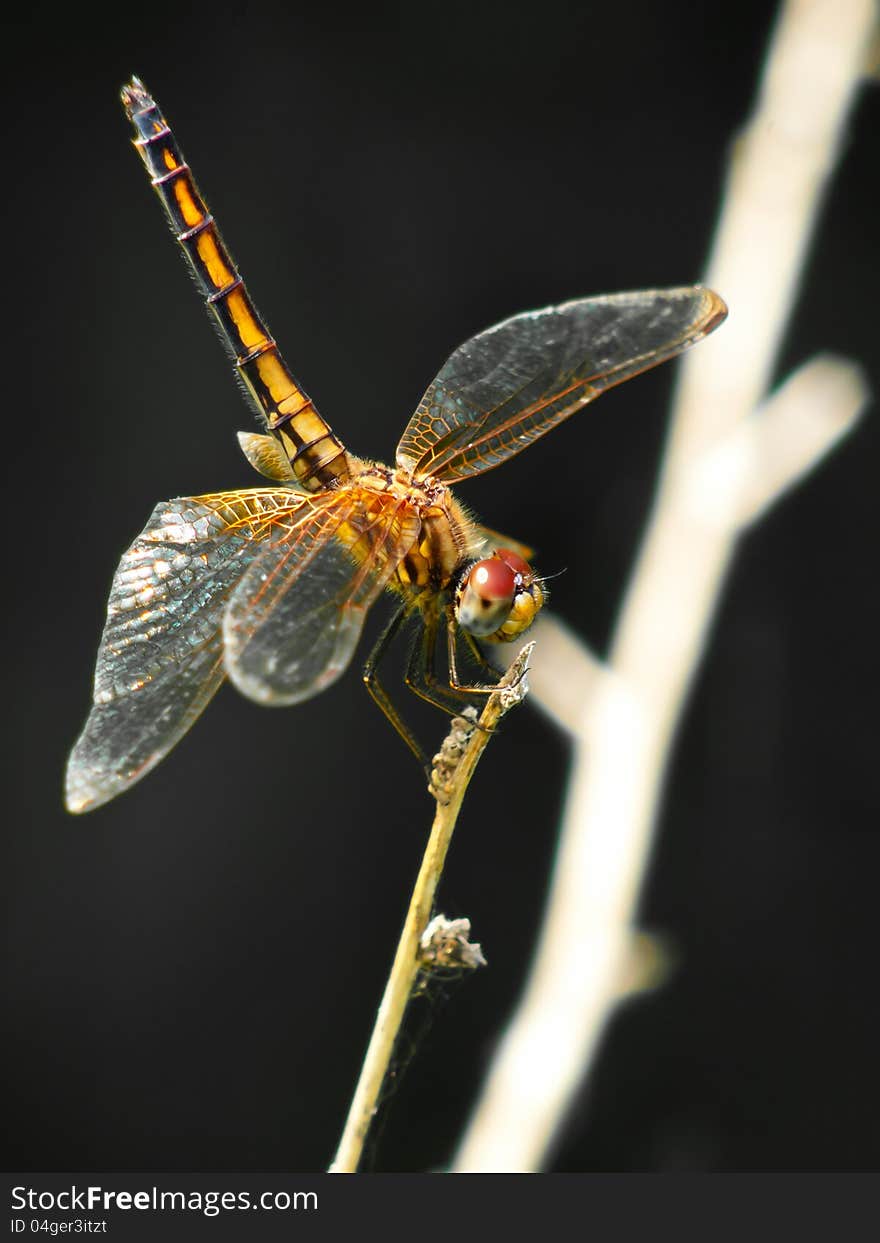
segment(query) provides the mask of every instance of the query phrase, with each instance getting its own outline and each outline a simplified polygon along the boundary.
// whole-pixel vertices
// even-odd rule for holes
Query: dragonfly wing
[[[726,306],[716,294],[700,286],[609,295],[579,300],[515,316],[475,336],[452,354],[422,399],[398,446],[397,463],[418,477],[430,475],[448,483],[482,473],[507,460],[610,387],[682,352],[715,328],[726,316]]]
[[[506,535],[494,529],[481,524],[475,524],[476,544],[468,551],[472,557],[489,557],[496,549],[509,549],[516,553],[527,562],[532,562],[536,556],[536,550],[511,536]]]
[[[278,513],[302,503],[287,490],[255,490],[160,502],[147,525],[122,558],[113,579],[95,673],[93,707],[67,764],[65,801],[72,812],[85,812],[109,801],[151,770],[187,731],[223,681],[221,617],[231,592],[271,529]]]
[[[352,487],[340,492],[330,504],[295,522],[254,560],[233,593],[224,617],[224,643],[227,674],[239,690],[262,705],[290,705],[309,698],[334,682],[347,667],[354,652],[368,608],[388,584],[400,562],[418,538],[421,523],[415,511],[390,495],[363,493]]]

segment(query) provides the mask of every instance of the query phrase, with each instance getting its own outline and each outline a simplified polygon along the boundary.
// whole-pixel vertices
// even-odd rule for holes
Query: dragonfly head
[[[514,640],[532,625],[545,600],[545,592],[541,581],[526,561],[512,550],[502,548],[495,551],[491,556],[464,567],[455,592],[454,608],[456,619],[463,629],[476,637],[491,641],[505,642]]]

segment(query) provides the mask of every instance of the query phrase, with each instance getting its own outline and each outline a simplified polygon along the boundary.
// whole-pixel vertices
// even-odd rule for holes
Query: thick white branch
[[[804,261],[828,178],[838,157],[848,111],[865,66],[877,18],[875,0],[791,0],[783,5],[752,118],[734,146],[722,210],[706,275],[706,283],[723,295],[731,311],[724,328],[693,352],[681,370],[675,402],[675,421],[665,477],[718,441],[722,433],[757,407],[768,390],[778,350],[802,273]]]
[[[600,660],[574,632],[557,616],[547,611],[539,620],[530,636],[536,641],[529,672],[531,698],[556,724],[569,733],[577,734],[581,729],[584,704],[593,702],[604,666]],[[506,668],[516,654],[517,644],[498,644],[491,652],[493,662],[500,668]],[[561,669],[566,671],[564,678],[558,675]]]
[[[728,484],[732,484],[733,510],[730,515],[731,525],[747,526],[763,515],[785,492],[807,475],[854,426],[867,404],[869,393],[863,370],[852,362],[822,355],[799,368],[750,418],[742,421],[707,462],[693,470],[690,483],[702,492],[697,503],[704,517],[712,515]],[[721,460],[728,456],[738,465],[728,465]]]
[[[805,367],[761,408],[821,197],[873,33],[875,12],[872,0],[791,0],[784,8],[770,51],[755,116],[737,146],[708,278],[731,306],[730,321],[692,353],[683,368],[659,496],[617,626],[608,673],[594,675],[590,700],[581,706],[575,762],[545,922],[525,994],[502,1041],[453,1170],[526,1171],[541,1168],[571,1098],[582,1081],[618,995],[631,944],[633,922],[672,741],[704,643],[738,532],[820,458],[852,424],[866,395],[858,371],[850,365],[819,360]],[[566,663],[547,669],[546,676],[564,687],[569,675]],[[570,721],[570,703],[557,714]]]

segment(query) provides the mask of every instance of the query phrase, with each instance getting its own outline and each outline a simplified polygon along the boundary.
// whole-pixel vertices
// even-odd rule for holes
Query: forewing
[[[713,330],[727,315],[723,301],[711,291],[699,286],[610,295],[574,301],[513,317],[477,335],[453,353],[426,392],[398,446],[397,463],[418,477],[432,475],[446,483],[487,472],[520,451],[608,388],[678,354]]]
[[[420,521],[414,510],[389,495],[363,492],[353,487],[338,493],[333,503],[294,523],[253,561],[232,596],[224,618],[225,666],[232,682],[247,696],[265,705],[293,704],[306,699],[333,683],[347,667],[360,636],[366,612],[394,574],[395,569],[419,536]]]
[[[288,490],[255,489],[159,503],[146,526],[122,558],[113,579],[95,673],[93,707],[67,764],[65,801],[72,812],[84,812],[107,802],[150,771],[170,750],[200,714],[223,680],[221,620],[232,590],[280,515],[303,502]]]

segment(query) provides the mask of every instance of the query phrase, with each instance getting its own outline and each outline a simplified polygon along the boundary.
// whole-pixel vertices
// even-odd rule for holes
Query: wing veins
[[[510,458],[610,388],[676,356],[714,330],[727,314],[725,304],[714,292],[699,285],[583,299],[516,316],[480,333],[454,351],[425,393],[398,445],[397,462],[417,477],[433,476],[448,483],[486,472]],[[517,402],[529,403],[516,410]]]
[[[260,589],[249,602],[249,608],[256,608],[295,554],[302,554],[302,558],[285,590],[289,590],[328,541],[351,515],[353,506],[339,515],[331,515],[331,525],[316,531],[310,547],[303,553],[301,536],[277,561],[262,583]],[[277,606],[284,593],[282,591],[269,605],[264,616],[260,621],[261,626]],[[320,511],[307,515],[307,519],[322,517],[326,520],[326,514]],[[270,545],[264,552],[269,553],[284,537],[280,536],[274,545]],[[290,528],[291,532],[306,524],[304,520]],[[333,526],[333,518],[338,519]]]
[[[459,453],[463,448],[470,451],[511,430],[570,393],[585,387],[589,387],[592,380],[610,373],[602,372],[538,399],[529,406],[522,408],[511,414],[501,423],[481,432],[489,418],[518,395],[526,385],[481,415],[480,419],[473,424],[456,430],[455,434],[447,441],[447,450],[454,446]],[[433,446],[431,452],[431,473],[435,475],[449,465],[454,458],[450,457],[450,462],[444,462],[445,452],[437,455]],[[587,401],[572,402],[559,413],[560,420]],[[467,433],[467,444],[462,446],[456,444]],[[597,390],[586,400],[591,400],[603,390]],[[416,468],[417,472],[422,469],[421,459]]]

